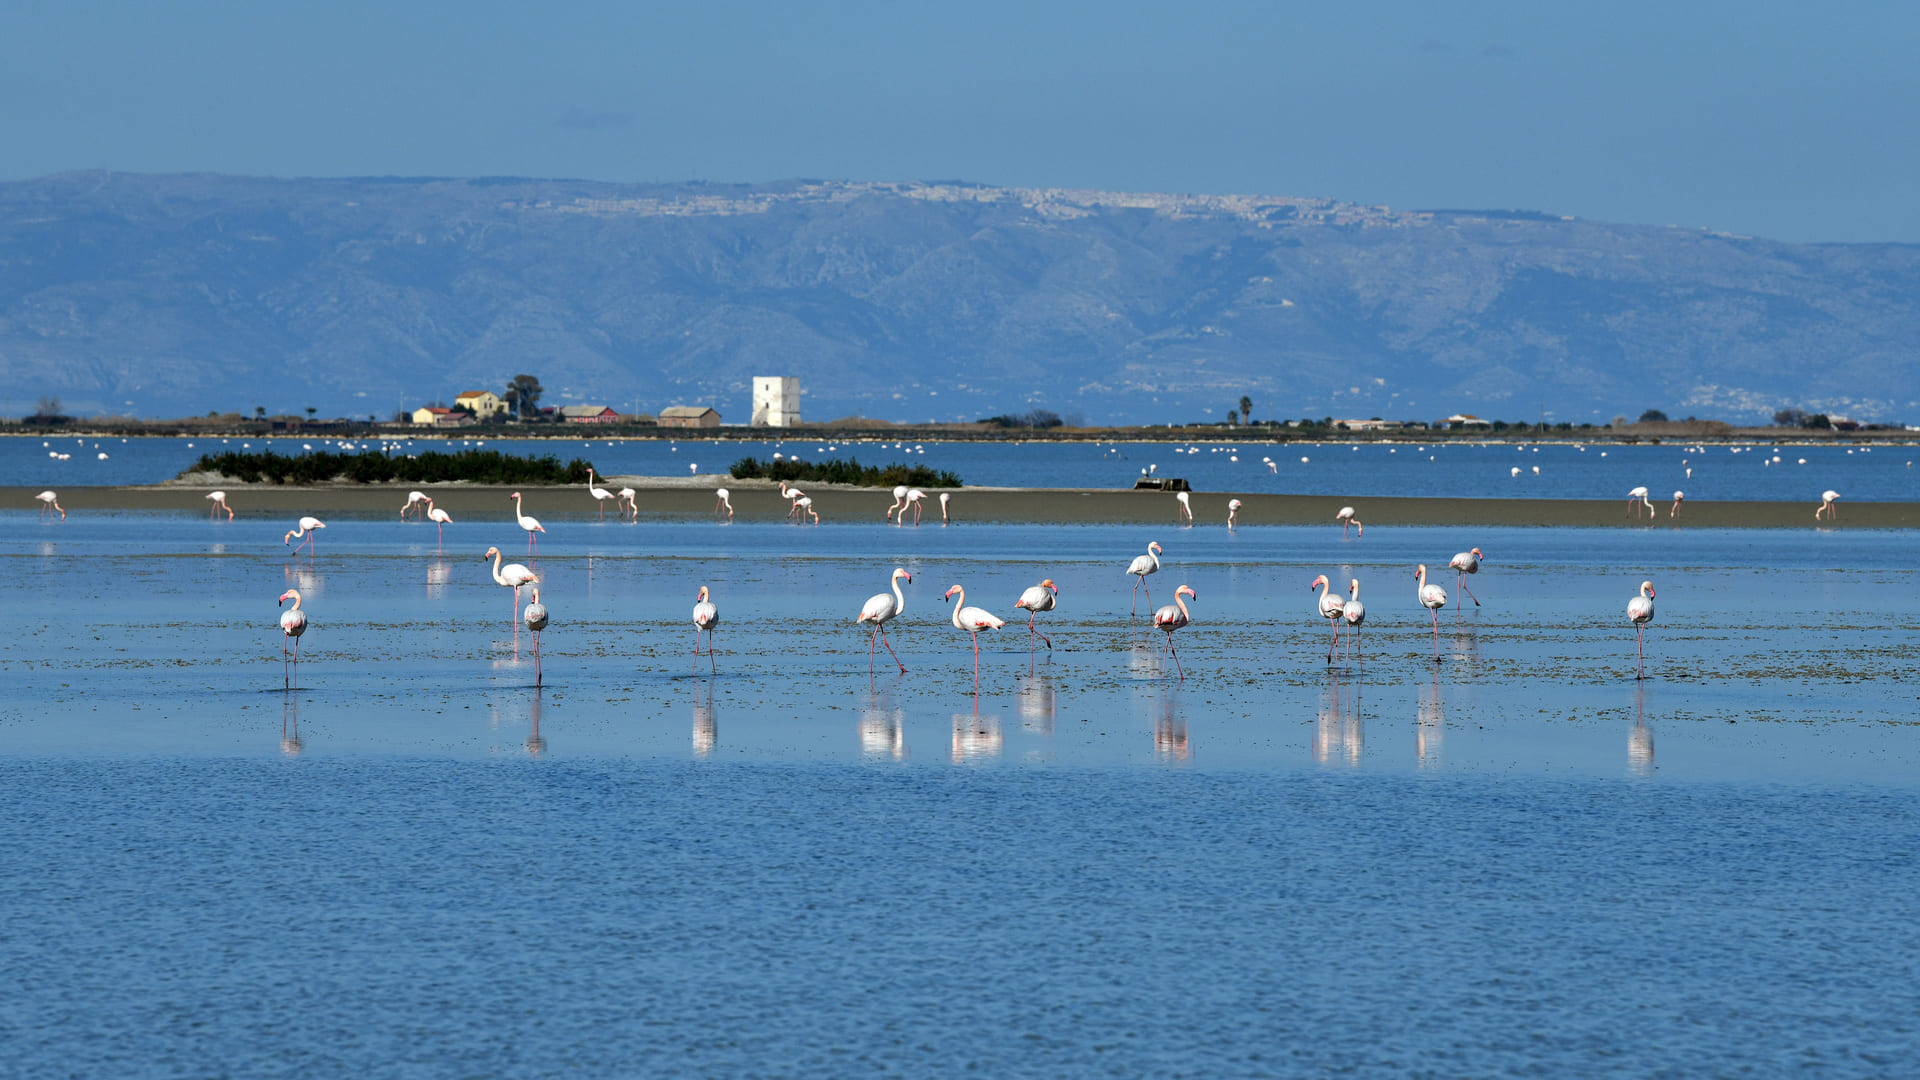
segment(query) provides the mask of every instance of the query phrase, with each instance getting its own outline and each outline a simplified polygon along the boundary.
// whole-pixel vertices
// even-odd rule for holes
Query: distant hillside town
[[[545,391],[537,376],[518,374],[499,395],[489,390],[469,390],[456,395],[451,405],[437,402],[394,414],[390,424],[429,428],[458,428],[484,424],[528,423],[647,426],[666,428],[712,429],[722,426],[722,414],[707,404],[678,404],[661,408],[657,414],[621,413],[608,404],[594,403],[547,406],[539,405]],[[771,376],[753,378],[753,408],[748,427],[789,428],[801,425],[799,380],[793,377]]]

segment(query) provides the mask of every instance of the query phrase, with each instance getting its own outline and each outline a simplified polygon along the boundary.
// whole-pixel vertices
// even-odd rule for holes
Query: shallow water
[[[1378,529],[1356,542],[1331,529],[553,524],[541,547],[544,688],[479,553],[491,542],[526,560],[517,528],[476,523],[440,552],[426,526],[346,521],[319,534],[317,555],[289,557],[274,523],[109,513],[43,526],[29,514],[0,514],[0,556],[20,619],[0,647],[0,824],[12,840],[0,881],[0,966],[19,989],[0,1008],[0,1042],[23,1073],[309,1076],[851,1074],[1394,1075],[1913,1074],[1920,827],[1920,578],[1902,532]],[[1154,604],[1185,582],[1198,591],[1175,679],[1159,634],[1128,618],[1126,563],[1152,538],[1167,546]],[[1360,578],[1369,613],[1359,661],[1329,666],[1308,580]],[[851,617],[897,564],[915,575],[894,640],[909,674],[876,665]],[[938,597],[953,583],[1011,623],[983,643],[978,697],[966,641]],[[293,586],[308,597],[300,691],[283,693],[274,597]],[[693,677],[688,611],[705,583],[723,612],[715,674]],[[1057,647],[1029,649],[1010,602],[1043,575],[1061,585],[1061,610],[1040,617]],[[1642,684],[1624,605],[1644,577],[1660,592]],[[1453,597],[1435,644],[1410,568],[1424,560]],[[1444,562],[1475,544],[1488,556],[1465,602]]]

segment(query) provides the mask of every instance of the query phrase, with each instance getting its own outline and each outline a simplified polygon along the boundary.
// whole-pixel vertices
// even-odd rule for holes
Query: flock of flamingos
[[[549,609],[540,601],[538,574],[523,563],[505,563],[498,547],[490,547],[482,558],[491,560],[494,583],[513,589],[513,617],[531,632],[536,685],[542,684],[538,638],[550,623]],[[1348,657],[1356,656],[1357,635],[1367,616],[1356,579],[1350,579],[1344,598],[1324,574],[1309,585],[1318,592],[1317,614],[1328,621],[1332,633],[1326,659],[1330,666],[1346,629]],[[880,646],[885,647],[903,675],[906,669],[886,637],[886,626],[906,610],[901,583],[913,581],[907,569],[894,569],[889,590],[870,597],[855,620],[870,632],[870,675]],[[281,614],[284,688],[297,687],[298,643],[309,625],[299,590],[289,589],[278,598],[281,605],[293,604]],[[976,688],[979,680],[979,633],[1004,628],[1005,620],[966,602],[964,589],[956,583],[943,597],[954,604],[951,625],[971,635]],[[1175,589],[1174,603],[1151,610],[1151,624],[1166,634],[1165,652],[1173,659],[1180,681],[1185,679],[1172,636],[1193,621],[1185,601],[1199,596],[1184,583]],[[1030,638],[1052,648],[1051,639],[1039,631],[1034,617],[1055,609],[1060,591],[1050,578],[1024,591],[1014,606],[1028,613]],[[1645,580],[1626,607],[1627,620],[1636,629],[1637,679],[1644,679],[1644,630],[1654,617],[1655,589]],[[721,621],[717,608],[703,584],[692,610],[695,668],[701,652],[700,633],[707,633],[707,655],[714,670],[712,634]],[[1451,601],[1445,589],[1428,581],[1428,568],[1423,563],[1415,569],[1417,603],[1430,611],[1433,625],[1433,662],[1438,664],[1438,612]],[[1137,617],[1140,593],[1152,604],[1146,580],[1161,569],[1162,546],[1155,541],[1125,571],[1134,577],[1132,617]],[[399,513],[437,524],[440,539],[453,519],[422,491],[412,491]],[[902,485],[893,489],[894,502],[886,511],[887,521],[904,526],[909,510],[917,526],[925,493]],[[1479,572],[1484,553],[1478,547],[1453,555],[1447,567],[1456,572],[1456,588],[1479,606],[1465,579]],[[594,485],[591,471],[587,487],[604,516],[605,503],[614,501],[617,513],[638,518],[635,489],[623,488],[616,493]],[[789,502],[788,519],[819,524],[811,498],[782,480],[778,493]],[[303,515],[283,539],[283,544],[313,553],[314,536],[326,523]],[[538,520],[524,513],[521,493],[514,491],[515,519],[527,536],[530,558],[544,529]],[[1628,494],[1628,512],[1654,514],[1647,487],[1636,487]],[[1839,493],[1828,489],[1815,513],[1816,519],[1836,519]],[[53,490],[38,494],[43,517],[66,517]],[[235,516],[224,491],[209,492],[210,518],[225,510],[229,522]],[[1349,505],[1334,516],[1343,529],[1365,530]],[[734,516],[728,488],[717,488],[715,513]],[[1177,512],[1184,521],[1194,520],[1188,492],[1177,492]],[[950,493],[938,494],[943,523],[951,520]],[[1229,500],[1227,526],[1234,529],[1241,501]],[[1677,515],[1685,495],[1676,490],[1669,516]],[[521,608],[521,589],[532,588],[530,601]]]

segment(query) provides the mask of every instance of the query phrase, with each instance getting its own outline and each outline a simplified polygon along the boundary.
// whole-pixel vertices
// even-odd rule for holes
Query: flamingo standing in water
[[[724,487],[716,488],[716,496],[717,500],[715,510],[717,516],[722,510],[729,521],[733,517],[734,511],[730,502],[730,491]]]
[[[1673,493],[1673,501],[1670,511],[1670,518],[1677,518],[1680,507],[1685,497],[1683,491],[1677,490]]]
[[[1190,524],[1194,521],[1190,503],[1190,492],[1175,492],[1178,505],[1176,520],[1182,520]]]
[[[719,621],[717,607],[709,600],[709,588],[703,585],[699,588],[695,605],[692,610],[692,621],[696,627],[693,671],[697,672],[697,659],[700,654],[700,635],[703,630],[708,634],[708,652],[711,669],[717,672],[717,668],[712,667],[716,662],[713,657],[712,633]]]
[[[1038,585],[1025,590],[1015,604],[1016,609],[1024,609],[1029,611],[1030,644],[1034,636],[1038,636],[1051,651],[1051,640],[1045,635],[1037,632],[1033,618],[1037,613],[1054,610],[1057,602],[1057,587],[1051,579],[1045,579]]]
[[[1347,534],[1348,527],[1352,523],[1356,513],[1355,507],[1350,506],[1343,506],[1336,515],[1336,520],[1343,524],[1343,539]]]
[[[280,615],[279,624],[283,634],[283,689],[290,689],[297,681],[298,643],[307,628],[308,622],[306,615],[301,611],[301,596],[298,590],[289,589],[279,597],[279,603],[284,605],[287,600],[292,599],[293,607]],[[286,642],[290,639],[293,644],[290,660]]]
[[[204,497],[210,501],[210,520],[215,520],[218,510],[225,510],[229,516],[229,522],[233,519],[234,513],[226,502],[226,493],[222,491],[212,491]]]
[[[404,522],[410,512],[424,512],[425,505],[430,505],[431,501],[426,494],[417,490],[410,492],[400,512],[400,517]]]
[[[1339,626],[1345,603],[1344,599],[1331,593],[1331,583],[1325,574],[1316,577],[1310,585],[1310,590],[1321,589],[1321,594],[1316,604],[1319,616],[1328,620],[1332,633],[1326,662],[1330,666],[1333,652],[1339,640]]]
[[[1237,514],[1242,505],[1242,501],[1236,498],[1228,501],[1228,512],[1227,526],[1231,531],[1236,527],[1237,521]]]
[[[949,509],[949,505],[951,494],[943,491],[939,496],[939,501],[941,506],[943,526],[950,523]]]
[[[1366,616],[1365,606],[1358,598],[1359,581],[1351,578],[1350,584],[1349,597],[1342,607],[1342,616],[1349,630],[1348,638],[1349,646],[1360,659],[1361,666],[1363,666],[1363,656],[1360,656],[1357,639],[1358,631]]]
[[[954,626],[970,633],[973,647],[975,682],[977,691],[979,676],[979,661],[978,632],[1002,628],[1005,624],[1003,620],[980,608],[966,605],[963,586],[955,584],[946,592],[944,599],[951,601],[958,597],[951,621]]]
[[[872,676],[876,643],[886,644],[903,676],[906,670],[891,645],[885,638],[885,624],[897,617],[904,611],[904,597],[899,584],[902,579],[911,584],[912,577],[904,568],[896,567],[891,576],[891,594],[883,593],[871,597],[865,604],[856,620],[857,624],[872,623],[873,630],[870,640],[870,677]]]
[[[789,501],[789,511],[787,516],[792,519],[798,511],[798,500],[803,497],[803,493],[800,489],[789,486],[783,479],[779,484],[779,493]]]
[[[886,520],[891,522],[895,513],[904,508],[906,504],[906,498],[909,488],[903,484],[892,488],[893,501],[886,513]]]
[[[795,503],[795,507],[798,512],[800,522],[805,523],[810,516],[813,525],[819,525],[820,519],[810,496],[801,496]]]
[[[1429,609],[1433,617],[1433,663],[1440,663],[1437,648],[1437,612],[1448,603],[1447,595],[1441,586],[1427,584],[1427,568],[1422,564],[1417,567],[1416,577],[1418,581],[1417,592],[1417,599],[1420,604]]]
[[[604,520],[604,501],[615,500],[616,496],[606,489],[594,485],[594,469],[589,467],[589,480],[587,486],[591,495],[595,498],[600,520]]]
[[[530,557],[535,551],[537,533],[544,533],[544,529],[538,520],[530,516],[525,515],[522,510],[522,494],[516,491],[510,496],[515,503],[516,509],[515,513],[518,525],[526,532],[529,542]],[[517,608],[517,593],[516,595],[516,610]]]
[[[1822,495],[1822,503],[1816,511],[1816,521],[1824,515],[1829,520],[1837,520],[1837,502],[1842,496],[1835,490],[1826,490]]]
[[[1656,594],[1650,581],[1643,581],[1639,590],[1639,595],[1632,599],[1627,606],[1626,612],[1629,620],[1636,627],[1637,637],[1637,679],[1644,679],[1644,627],[1653,620],[1655,610],[1653,601]]]
[[[637,521],[637,502],[635,489],[628,487],[623,487],[618,493],[618,500],[624,507],[623,516],[629,516],[632,520]]]
[[[1637,486],[1629,491],[1627,506],[1631,514],[1637,518],[1641,507],[1645,507],[1649,519],[1653,516],[1654,508],[1650,501],[1649,490],[1646,486]]]
[[[308,549],[311,556],[314,552],[312,533],[316,530],[326,528],[325,523],[316,518],[308,516],[304,516],[298,519],[297,527],[287,533],[283,539],[283,544],[290,544],[294,538],[304,537],[303,543]],[[302,545],[294,545],[296,550]]]
[[[1469,551],[1458,553],[1450,559],[1449,568],[1456,569],[1457,575],[1456,587],[1472,599],[1476,607],[1480,606],[1480,602],[1464,584],[1464,576],[1477,574],[1483,556],[1481,550],[1476,547]]]
[[[549,621],[548,609],[541,603],[539,590],[536,586],[532,591],[530,600],[523,613],[523,621],[531,633],[533,658],[536,672],[536,687],[540,687],[542,683],[539,643],[541,632],[547,628]]]
[[[537,584],[542,580],[532,571],[522,564],[508,564],[503,568],[501,564],[502,556],[497,547],[490,547],[483,557],[483,561],[491,557],[494,564],[492,574],[496,585],[513,588],[513,616],[516,620],[519,616],[519,600],[521,587]]]
[[[57,493],[52,490],[45,490],[34,497],[43,504],[41,512],[41,517],[50,517],[53,512],[58,511],[61,521],[64,522],[65,514],[63,509],[59,507],[57,500]]]
[[[914,518],[914,526],[919,526],[922,510],[922,501],[925,497],[925,493],[919,489],[915,488],[909,490],[905,498],[905,503],[899,511],[899,522],[904,524],[904,519],[908,509],[911,508]]]
[[[446,511],[433,505],[432,499],[428,499],[426,518],[435,522],[437,526],[437,542],[444,543],[444,524],[453,522],[450,516]]]
[[[1137,614],[1138,597],[1148,576],[1159,571],[1161,567],[1159,555],[1163,549],[1157,542],[1152,542],[1148,545],[1147,554],[1134,559],[1125,573],[1136,576],[1136,583],[1133,590],[1134,602],[1130,610],[1130,616]],[[1150,590],[1147,590],[1147,601],[1151,605]]]
[[[1166,649],[1175,661],[1180,682],[1184,682],[1184,672],[1172,643],[1174,632],[1190,624],[1191,616],[1181,596],[1197,600],[1197,593],[1189,586],[1183,584],[1176,589],[1174,605],[1164,606],[1153,613],[1152,625],[1166,633]]]

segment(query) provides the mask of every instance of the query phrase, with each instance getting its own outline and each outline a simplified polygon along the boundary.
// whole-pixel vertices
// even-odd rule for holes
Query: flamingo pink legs
[[[696,628],[693,657],[694,661],[690,673],[697,673],[697,658],[701,654],[700,645],[701,628],[696,623]],[[713,632],[710,628],[707,632],[707,653],[709,657],[711,669],[717,673],[717,667],[711,667],[717,663],[714,659],[714,648],[712,640]]]
[[[1169,630],[1166,634],[1166,650],[1175,661],[1178,677],[1178,681],[1184,683],[1184,671],[1178,659],[1177,652],[1172,645],[1173,637],[1173,633]]]
[[[283,659],[283,689],[297,688],[298,636],[292,636],[293,647],[289,658],[289,653],[286,642],[287,635],[283,635],[282,641]]]
[[[884,624],[876,626],[870,639],[870,678],[873,674],[875,660],[877,655],[875,643],[884,644],[898,666],[901,674],[905,674],[906,670],[891,645],[886,639],[884,631]]]
[[[1141,591],[1145,588],[1144,583],[1145,579],[1144,575],[1136,575],[1136,584],[1133,591],[1133,605],[1130,611],[1130,616],[1137,615],[1137,602]],[[1145,593],[1151,609],[1151,601],[1150,588]]]
[[[1033,637],[1037,636],[1041,640],[1045,642],[1050,651],[1051,649],[1051,640],[1043,633],[1038,633],[1035,623],[1035,613],[1030,612],[1029,620],[1030,640],[1030,646]]]

